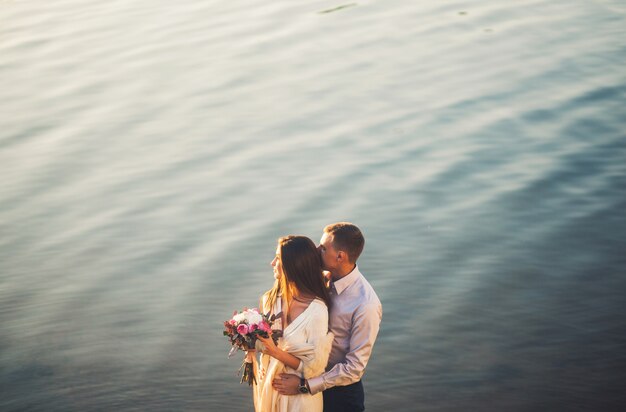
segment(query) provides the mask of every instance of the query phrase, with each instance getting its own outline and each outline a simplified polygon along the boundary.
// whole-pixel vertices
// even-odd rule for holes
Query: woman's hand
[[[264,344],[265,348],[263,352],[273,357],[275,357],[275,355],[279,349],[276,345],[274,341],[271,337],[262,337],[261,335],[257,335],[258,340],[259,340]]]
[[[255,349],[249,349],[245,351],[245,361],[248,363],[252,363],[255,355],[256,351]]]
[[[300,363],[300,359],[276,346],[276,345],[271,337],[264,338],[258,334],[258,339],[264,344],[266,348],[264,352],[270,356],[278,360],[287,366],[295,370],[299,369]]]

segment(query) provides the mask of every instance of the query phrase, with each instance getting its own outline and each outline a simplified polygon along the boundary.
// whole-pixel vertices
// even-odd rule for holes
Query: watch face
[[[306,386],[300,386],[299,388],[299,392],[302,393],[307,393],[309,392]]]

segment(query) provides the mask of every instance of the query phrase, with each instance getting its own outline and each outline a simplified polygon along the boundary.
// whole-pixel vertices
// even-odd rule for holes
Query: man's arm
[[[312,393],[316,393],[335,386],[344,386],[360,381],[370,357],[372,349],[378,333],[382,314],[380,305],[370,303],[355,313],[350,339],[350,350],[346,355],[345,361],[337,364],[329,371],[317,377],[307,380]]]
[[[350,339],[350,350],[347,354],[345,361],[337,364],[330,370],[319,376],[307,380],[312,394],[316,393],[335,386],[345,386],[360,380],[370,357],[373,346],[378,333],[382,314],[382,310],[379,304],[367,304],[355,314]],[[272,382],[274,387],[279,393],[286,395],[298,394],[299,377],[291,374],[282,374]]]

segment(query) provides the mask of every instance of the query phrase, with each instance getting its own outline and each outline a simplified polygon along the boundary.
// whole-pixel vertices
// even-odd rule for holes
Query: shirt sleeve
[[[355,313],[352,325],[350,341],[350,351],[346,354],[345,361],[339,363],[335,365],[328,371],[319,376],[307,380],[312,394],[317,393],[335,386],[347,386],[360,380],[364,372],[372,351],[373,346],[378,333],[382,316],[382,309],[380,305],[374,304],[367,304]]]

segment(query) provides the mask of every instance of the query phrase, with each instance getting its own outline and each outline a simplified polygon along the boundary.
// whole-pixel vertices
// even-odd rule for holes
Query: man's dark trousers
[[[364,403],[364,390],[361,381],[355,383],[347,386],[338,386],[328,389],[323,392],[324,408],[324,412],[361,412],[365,410]]]

